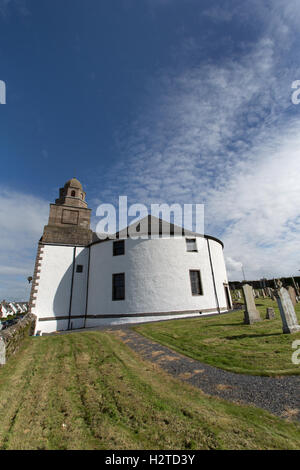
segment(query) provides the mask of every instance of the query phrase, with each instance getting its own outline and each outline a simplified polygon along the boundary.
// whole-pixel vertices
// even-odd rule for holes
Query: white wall
[[[67,329],[68,325],[68,320],[50,321],[38,321],[43,318],[52,317],[58,318],[69,315],[73,265],[74,247],[70,246],[65,246],[43,245],[42,257],[37,289],[35,305],[31,311],[39,317],[36,326],[36,331],[42,331],[47,332]],[[75,250],[75,265],[73,281],[71,315],[84,315],[85,311],[87,272],[88,249],[77,247]],[[84,319],[72,319],[73,328],[79,328],[83,326]],[[83,264],[83,273],[76,273],[76,264]]]
[[[197,238],[198,252],[187,252],[185,238],[164,238],[166,239],[125,240],[125,255],[113,256],[113,240],[97,243],[88,248],[75,247],[75,258],[71,310],[71,315],[79,318],[71,318],[71,328],[82,328],[85,323],[86,293],[89,253],[90,249],[90,259],[87,315],[116,315],[116,319],[106,318],[86,318],[86,327],[135,322],[153,321],[190,316],[197,312],[209,310],[213,313],[217,312],[217,304],[211,269],[207,239]],[[49,317],[53,320],[37,322],[36,331],[49,332],[68,329],[68,318],[59,320],[59,317],[69,317],[71,287],[72,281],[74,246],[60,246],[44,245],[37,289],[36,305],[31,311],[41,319]],[[226,308],[226,298],[223,284],[228,283],[222,247],[217,241],[209,240],[219,302],[221,308]],[[112,274],[125,272],[125,301],[112,301]],[[193,297],[191,290],[189,269],[200,270],[203,290],[203,295]],[[117,318],[120,314],[148,314],[144,317]],[[76,273],[76,264],[83,265],[83,273]],[[166,313],[169,315],[155,316],[151,317],[151,313]]]
[[[210,249],[213,268],[215,279],[217,294],[220,308],[227,308],[227,304],[224,286],[224,284],[228,284],[227,272],[226,269],[225,262],[223,254],[223,250],[221,244],[214,240],[208,239]],[[230,291],[229,294],[230,297]]]
[[[71,315],[85,315],[86,299],[87,278],[88,270],[88,248],[77,247],[75,255],[75,265],[73,283],[73,291],[72,300]],[[83,273],[77,273],[76,271],[76,265],[83,265]]]
[[[214,289],[206,240],[202,238],[197,239],[198,252],[187,252],[185,238],[172,238],[168,239],[125,240],[125,255],[117,256],[112,255],[113,241],[111,240],[96,244],[91,246],[91,257],[87,315],[137,313],[169,312],[212,309],[217,310],[217,306]],[[112,301],[112,274],[125,272],[125,301]],[[192,296],[189,273],[189,269],[200,269],[204,294],[204,296]],[[215,260],[221,256],[220,266],[224,263],[222,247],[219,243],[221,250],[215,250],[214,255]],[[92,323],[88,319],[88,324]]]

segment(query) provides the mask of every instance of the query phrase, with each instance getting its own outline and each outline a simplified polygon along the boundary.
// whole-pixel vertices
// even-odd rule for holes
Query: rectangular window
[[[121,273],[117,274],[113,274],[112,277],[112,300],[125,300],[125,273]]]
[[[203,291],[202,287],[200,271],[198,270],[190,270],[190,279],[191,285],[192,295],[203,295]]]
[[[194,239],[186,239],[186,243],[187,251],[190,252],[196,252],[198,251],[197,248],[196,238],[192,238]]]
[[[76,268],[76,273],[82,273],[83,271],[83,265],[77,265]]]
[[[113,242],[113,256],[125,255],[125,242],[124,240],[121,240]]]

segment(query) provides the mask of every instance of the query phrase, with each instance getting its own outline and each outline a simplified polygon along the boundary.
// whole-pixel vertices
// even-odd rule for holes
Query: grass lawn
[[[27,338],[23,347],[0,371],[0,449],[298,449],[300,445],[300,425],[273,416],[265,411],[252,407],[235,405],[216,398],[208,397],[198,390],[169,376],[154,365],[142,360],[113,334],[98,332],[86,332],[57,336]]]
[[[134,329],[145,336],[171,348],[180,353],[203,362],[226,370],[245,374],[274,376],[300,373],[300,365],[292,364],[291,357],[293,352],[292,345],[293,340],[300,339],[300,332],[292,335],[282,333],[282,324],[277,302],[269,299],[256,299],[256,304],[261,314],[262,322],[251,325],[243,325],[243,311],[218,316],[169,321],[147,324],[138,326]],[[266,307],[275,307],[276,320],[265,320]],[[296,307],[297,316],[300,320],[300,302]]]

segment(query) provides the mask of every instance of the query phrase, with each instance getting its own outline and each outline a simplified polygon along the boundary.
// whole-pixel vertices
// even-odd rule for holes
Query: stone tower
[[[88,208],[85,199],[85,193],[80,182],[75,178],[71,178],[59,192],[59,198],[55,200],[55,204],[50,204],[50,211],[48,225],[45,226],[41,242],[62,245],[84,246],[89,244],[92,240],[92,232],[90,229],[90,221],[91,209]]]

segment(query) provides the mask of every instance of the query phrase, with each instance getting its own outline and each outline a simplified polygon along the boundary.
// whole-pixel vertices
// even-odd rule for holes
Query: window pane
[[[201,295],[203,294],[201,282],[200,271],[192,270],[190,272],[190,277],[192,294],[195,295]]]
[[[188,251],[197,251],[197,248],[196,239],[186,239],[187,252]]]
[[[125,255],[125,241],[123,240],[119,240],[121,241],[115,241],[113,244],[113,256]]]
[[[112,299],[115,300],[124,300],[125,298],[125,276],[124,272],[119,274],[113,274],[113,287],[112,285],[113,292]]]

